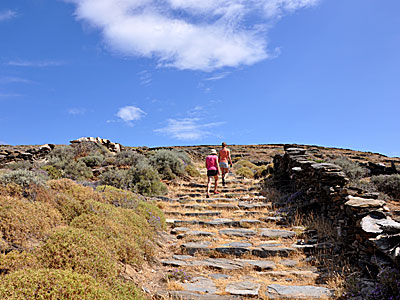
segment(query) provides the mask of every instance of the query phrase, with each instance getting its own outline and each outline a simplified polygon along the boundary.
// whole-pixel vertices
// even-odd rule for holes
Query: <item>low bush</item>
[[[118,208],[108,204],[103,204],[96,202],[92,202],[92,213],[82,215],[74,219],[70,226],[85,229],[105,242],[109,251],[114,252],[116,256],[120,261],[138,265],[142,264],[144,257],[148,256],[146,247],[154,235],[154,232],[145,217],[143,213],[128,209]]]
[[[138,206],[138,204],[142,197],[129,191],[106,185],[96,187],[96,191],[102,195],[106,202],[115,206],[125,208],[132,209],[136,209]]]
[[[46,177],[44,174],[27,170],[14,170],[0,175],[0,184],[6,185],[12,183],[14,183],[23,187],[24,188],[26,188],[33,184],[36,185],[45,185]]]
[[[117,276],[117,271],[116,262],[109,251],[106,243],[98,237],[83,229],[68,227],[61,228],[54,232],[38,250],[38,259],[44,267],[52,269],[69,269],[81,274],[88,274],[95,278],[103,280],[106,279],[115,279]]]
[[[13,170],[20,170],[22,169],[27,170],[31,170],[34,168],[34,164],[31,162],[27,160],[21,160],[23,161],[18,161],[6,164],[5,167],[5,168]]]
[[[189,176],[194,177],[200,177],[201,175],[200,173],[194,165],[190,164],[185,166],[185,171]]]
[[[15,300],[53,300],[57,299],[64,300],[110,300],[115,299],[112,293],[105,286],[97,282],[92,276],[77,273],[71,270],[50,270],[46,269],[32,270],[27,269],[11,273],[2,277],[0,283],[0,299]]]
[[[269,167],[265,165],[261,166],[257,166],[255,170],[254,177],[254,178],[258,179],[259,178],[265,177],[269,174],[268,170],[269,172]]]
[[[144,162],[139,162],[136,167],[132,168],[128,171],[127,178],[127,184],[129,189],[136,192],[146,196],[160,195],[164,195],[168,192],[166,185],[161,182],[159,175],[156,170],[153,169],[152,166]]]
[[[47,172],[47,173],[51,180],[52,179],[58,179],[62,178],[63,174],[63,172],[59,169],[52,165],[46,165],[41,168],[41,169]]]
[[[242,176],[246,178],[254,178],[254,174],[252,170],[250,168],[246,167],[242,167],[236,171],[236,174],[240,176]]]
[[[163,179],[169,180],[173,179],[177,176],[181,176],[185,174],[184,166],[184,162],[182,158],[182,153],[177,154],[177,152],[170,150],[157,150],[149,159],[151,165],[156,169]]]
[[[400,199],[400,174],[395,174],[393,175],[385,175],[373,176],[371,177],[371,181],[373,184],[379,191],[384,193],[396,199]]]
[[[24,269],[30,269],[39,268],[39,264],[37,258],[33,253],[26,251],[12,251],[6,254],[0,254],[0,270],[4,273],[9,273]]]
[[[246,167],[252,170],[254,170],[258,167],[256,165],[246,160],[240,160],[234,164],[234,168],[237,169],[239,169],[243,167]]]
[[[90,187],[86,187],[82,185],[78,184],[73,181],[69,179],[61,179],[59,180],[51,180],[47,182],[47,185],[54,191],[59,193],[63,193],[69,195],[73,197],[77,200],[81,202],[86,202],[84,201],[92,200],[101,202],[105,202],[102,196]]]
[[[144,216],[148,222],[150,226],[154,228],[156,230],[160,230],[165,229],[166,225],[165,217],[164,214],[158,206],[154,203],[150,202],[140,201],[137,210],[139,214]]]
[[[354,180],[359,179],[366,176],[368,174],[368,170],[359,165],[358,163],[344,157],[340,157],[330,161],[329,162],[334,164],[340,166],[345,174],[347,175],[349,179]]]
[[[112,186],[118,188],[123,189],[127,189],[128,187],[127,177],[128,175],[128,170],[111,169],[101,174],[100,179],[102,185]]]
[[[101,166],[104,159],[104,156],[100,155],[91,155],[83,157],[82,157],[78,159],[78,162],[82,162],[88,167],[92,168],[97,166]]]
[[[27,249],[31,248],[39,241],[43,240],[50,229],[62,224],[62,216],[51,204],[38,202],[31,202],[23,198],[17,198],[5,196],[0,196],[0,231],[3,235],[2,239],[7,243],[9,248]]]
[[[87,156],[96,156],[100,155],[101,156],[105,156],[110,153],[108,149],[104,146],[98,143],[89,141],[83,141],[85,142],[75,143],[68,147],[71,147],[73,151],[74,157],[76,159]]]
[[[116,154],[115,157],[115,165],[120,166],[134,166],[140,161],[147,161],[147,158],[143,155],[133,151],[127,150],[128,151],[123,151]]]

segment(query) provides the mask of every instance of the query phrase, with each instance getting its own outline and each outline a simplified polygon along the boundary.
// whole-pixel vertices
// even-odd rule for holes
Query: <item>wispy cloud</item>
[[[10,61],[6,64],[10,66],[23,67],[55,67],[65,65],[66,63],[62,61],[50,61],[52,60],[46,61],[24,61],[19,60],[15,61]]]
[[[16,17],[17,15],[17,13],[15,11],[11,10],[8,10],[4,11],[0,11],[0,22],[3,21],[5,21]]]
[[[84,115],[86,113],[86,109],[84,108],[72,108],[68,109],[68,114],[75,115]]]
[[[215,81],[220,80],[228,76],[231,72],[225,72],[221,73],[215,74],[203,80],[208,81]]]
[[[149,86],[151,84],[152,80],[152,75],[149,71],[145,70],[138,73],[138,74],[140,82],[141,85],[145,86]]]
[[[9,144],[3,141],[0,141],[0,145],[7,145]]]
[[[144,111],[137,107],[133,106],[124,106],[126,107],[121,107],[118,111],[116,115],[119,119],[126,123],[129,126],[133,126],[133,121],[137,121],[139,120],[147,114]]]
[[[76,18],[100,29],[107,44],[115,51],[128,56],[156,58],[160,66],[174,67],[180,69],[185,69],[209,71],[225,67],[237,67],[241,65],[250,65],[270,57],[268,49],[266,31],[274,21],[289,13],[318,4],[318,0],[166,0],[104,0],[100,1],[92,0],[63,0],[76,4]]]
[[[4,76],[5,77],[0,77],[0,84],[16,83],[20,83],[31,84],[35,83],[34,81],[27,79],[18,77],[14,77]]]
[[[203,119],[199,118],[185,118],[183,119],[168,119],[166,127],[154,130],[156,132],[162,133],[173,138],[180,140],[200,140],[208,136],[213,135],[213,133],[210,129],[224,124],[224,122],[220,122],[202,123]]]

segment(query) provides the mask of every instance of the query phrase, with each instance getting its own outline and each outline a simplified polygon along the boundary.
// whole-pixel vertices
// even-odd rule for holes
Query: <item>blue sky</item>
[[[103,137],[129,146],[149,146],[217,144],[224,140],[229,144],[252,144],[285,143],[311,144],[378,152],[391,156],[400,156],[400,17],[400,0],[113,0],[1,0],[0,9],[0,144],[41,144],[46,143],[67,144],[69,140],[85,136]]]

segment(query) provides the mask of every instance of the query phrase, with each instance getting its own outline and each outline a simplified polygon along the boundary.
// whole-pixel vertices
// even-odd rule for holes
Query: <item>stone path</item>
[[[316,284],[316,280],[319,276],[316,268],[308,264],[303,253],[304,246],[297,242],[303,228],[289,228],[285,226],[284,217],[275,212],[266,198],[259,194],[259,189],[255,180],[241,179],[229,174],[226,187],[220,186],[220,193],[211,198],[205,198],[205,173],[197,183],[184,183],[173,197],[162,197],[158,199],[166,214],[170,233],[175,236],[174,253],[162,259],[160,263],[170,268],[170,276],[167,290],[160,293],[170,299],[196,299],[213,300],[236,299],[331,299],[334,292],[327,287]]]

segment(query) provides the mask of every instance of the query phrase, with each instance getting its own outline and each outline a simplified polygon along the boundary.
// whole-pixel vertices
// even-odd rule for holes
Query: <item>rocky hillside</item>
[[[218,186],[221,193],[205,198],[206,181],[204,159],[214,145],[153,148],[124,146],[101,138],[82,138],[65,145],[21,146],[0,145],[0,252],[0,295],[2,299],[56,299],[46,295],[54,293],[56,298],[77,299],[318,299],[363,299],[370,294],[377,300],[396,295],[397,271],[382,281],[384,270],[396,270],[396,255],[385,260],[371,252],[370,238],[375,238],[381,233],[367,234],[355,230],[365,216],[379,216],[379,220],[391,218],[389,245],[397,249],[397,222],[400,218],[398,203],[400,196],[400,158],[391,158],[375,153],[302,145],[230,145],[234,164],[225,186]],[[363,280],[357,283],[352,279],[354,274],[362,275]],[[362,267],[382,266],[363,273]],[[382,263],[364,263],[378,258]],[[64,288],[55,291],[53,282]],[[384,223],[374,222],[378,229]],[[353,240],[343,241],[342,236]]]

